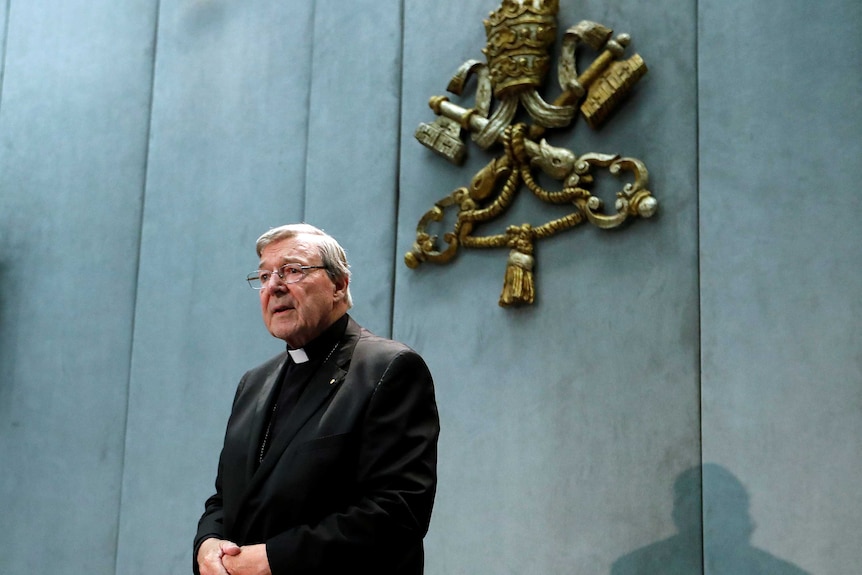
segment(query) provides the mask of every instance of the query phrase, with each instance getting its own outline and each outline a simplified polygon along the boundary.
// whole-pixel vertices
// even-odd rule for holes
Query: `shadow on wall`
[[[700,573],[711,575],[809,575],[806,571],[751,545],[750,540],[755,526],[749,514],[749,496],[742,483],[724,467],[712,463],[691,468],[680,474],[674,483],[674,498],[673,517],[678,533],[670,538],[637,549],[615,561],[611,569],[611,575],[694,575]],[[702,523],[701,491],[705,494]]]

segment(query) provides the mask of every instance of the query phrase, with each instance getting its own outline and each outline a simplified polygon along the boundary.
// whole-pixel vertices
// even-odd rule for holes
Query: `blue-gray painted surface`
[[[154,7],[151,2],[99,0],[84,3],[63,1],[10,2],[0,121],[0,456],[1,465],[0,573],[112,573],[114,569],[136,281],[153,50]]]
[[[309,121],[305,220],[334,234],[347,250],[352,270],[351,293],[357,306],[350,312],[359,322],[379,335],[390,336],[395,246],[395,215],[397,203],[398,147],[400,108],[402,30],[400,0],[352,0],[349,9],[340,0],[316,2]]]
[[[447,266],[424,264],[415,272],[400,266],[396,276],[395,335],[422,348],[436,377],[442,420],[439,496],[428,540],[429,573],[608,573],[615,561],[641,545],[673,533],[672,489],[675,476],[699,461],[697,291],[695,13],[692,5],[679,2],[671,18],[641,3],[624,2],[614,14],[593,5],[561,5],[560,30],[591,18],[633,36],[633,45],[652,69],[625,107],[599,132],[592,132],[581,119],[571,130],[547,132],[550,142],[582,152],[616,153],[644,159],[654,177],[650,183],[661,203],[660,216],[609,232],[585,225],[536,244],[536,303],[532,308],[503,310],[497,306],[505,271],[507,250],[464,250]],[[399,246],[408,251],[417,220],[436,200],[469,183],[472,174],[502,150],[485,153],[472,144],[465,169],[449,165],[411,138],[417,124],[434,118],[426,103],[431,95],[442,94],[455,69],[468,58],[480,58],[485,39],[482,21],[490,7],[472,3],[452,4],[446,12],[429,3],[407,2],[406,14]],[[505,221],[487,225],[492,230],[526,221],[538,226],[562,212],[538,203],[525,191]],[[549,101],[559,92],[552,76],[544,93]],[[452,101],[471,107],[471,91],[462,98],[452,95]],[[665,38],[669,25],[677,31],[674,38]]]
[[[162,1],[160,11],[145,205],[131,375],[130,400],[117,573],[187,572],[191,566],[191,541],[206,497],[212,493],[218,454],[233,392],[244,370],[278,352],[282,346],[266,332],[261,320],[257,294],[245,283],[245,275],[258,266],[253,241],[269,227],[302,218],[309,70],[312,47],[308,37],[313,11],[309,3]]]
[[[402,263],[421,215],[495,156],[471,144],[465,167],[452,166],[414,141],[416,125],[434,120],[427,98],[440,94],[462,61],[483,58],[484,20],[495,1],[375,1],[81,0],[11,0],[0,7],[0,25],[6,19],[0,102],[0,520],[0,574],[189,573],[194,526],[211,486],[233,389],[243,372],[281,349],[261,323],[257,297],[242,279],[257,263],[252,243],[263,230],[288,221],[307,220],[332,232],[348,249],[355,273],[353,315],[376,332],[401,339],[423,353],[435,376],[442,423],[439,494],[427,543],[427,573],[738,574],[765,568],[778,575],[853,573],[862,558],[854,538],[862,505],[856,479],[862,472],[861,229],[859,211],[862,68],[858,67],[862,5],[848,0],[710,3],[561,0],[558,32],[586,18],[629,34],[650,70],[618,113],[598,132],[579,121],[570,129],[548,132],[550,143],[583,152],[618,153],[645,161],[659,214],[608,232],[585,225],[536,244],[536,305],[506,310],[496,306],[505,273],[506,250],[462,250],[453,263],[410,270]],[[510,223],[540,223],[559,213],[523,194],[508,219],[487,226],[490,233]],[[541,92],[549,101],[558,94],[553,73]],[[455,102],[470,106],[471,85]]]
[[[701,249],[704,461],[718,465],[739,484],[735,490],[705,483],[707,565],[715,572],[726,572],[733,549],[769,564],[782,560],[815,575],[856,572],[862,562],[857,545],[862,496],[858,481],[862,469],[862,229],[859,224],[862,135],[862,37],[862,4],[832,0],[815,4],[797,0],[788,2],[729,2],[704,5],[700,21]],[[793,573],[790,567],[778,562],[771,573]]]

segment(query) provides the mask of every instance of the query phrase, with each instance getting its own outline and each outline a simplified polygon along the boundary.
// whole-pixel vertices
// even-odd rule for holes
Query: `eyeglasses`
[[[295,263],[288,263],[272,271],[258,270],[248,274],[247,280],[251,288],[256,290],[260,290],[269,283],[270,279],[275,275],[285,284],[292,284],[302,280],[308,275],[309,270],[320,269],[324,269],[326,266],[305,266]]]

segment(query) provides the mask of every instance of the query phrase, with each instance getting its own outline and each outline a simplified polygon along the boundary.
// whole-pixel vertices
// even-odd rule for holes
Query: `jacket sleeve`
[[[274,575],[347,571],[406,572],[417,571],[406,566],[422,564],[422,540],[428,528],[436,487],[436,467],[439,424],[432,379],[427,367],[419,355],[408,348],[403,348],[386,363],[374,382],[367,408],[359,423],[355,495],[345,507],[323,518],[316,524],[293,527],[266,540],[268,558]]]
[[[215,493],[206,500],[204,512],[199,521],[194,543],[192,557],[194,574],[199,575],[199,569],[197,561],[197,553],[202,543],[207,539],[215,537],[220,539],[224,538],[223,524],[224,514],[221,484],[223,461],[223,457],[220,455],[215,483]],[[233,402],[234,406],[245,384],[249,373],[245,373],[238,386]]]

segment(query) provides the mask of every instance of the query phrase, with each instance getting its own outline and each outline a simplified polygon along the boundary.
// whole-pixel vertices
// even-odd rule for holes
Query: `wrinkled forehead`
[[[296,263],[304,265],[319,265],[321,257],[319,240],[315,236],[307,234],[298,234],[294,236],[274,241],[263,248],[259,263],[259,267],[268,267],[286,263]]]

